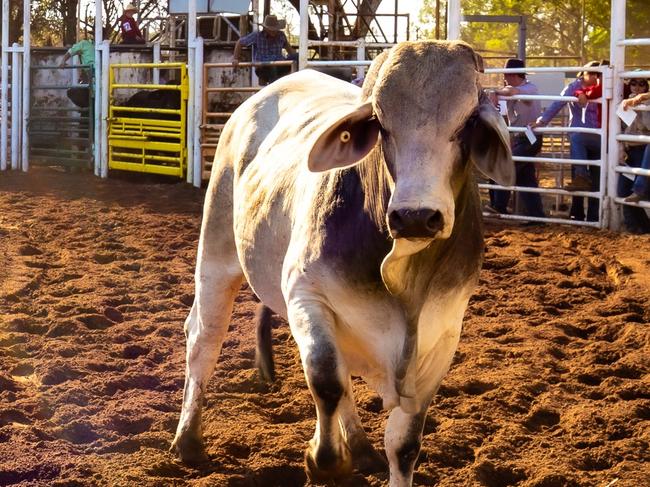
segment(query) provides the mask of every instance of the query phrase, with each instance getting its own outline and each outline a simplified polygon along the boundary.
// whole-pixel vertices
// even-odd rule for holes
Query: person
[[[510,126],[517,127],[525,127],[535,122],[541,111],[541,103],[537,100],[507,100],[507,113]],[[532,95],[537,95],[539,91],[536,85],[528,80],[525,73],[504,73],[505,87],[493,91],[496,96]],[[541,151],[542,143],[542,137],[538,133],[536,142],[531,143],[524,133],[516,133],[511,135],[512,156],[535,157]],[[515,162],[517,186],[537,188],[538,184],[535,165],[531,162]],[[540,193],[522,192],[520,196],[523,207],[523,215],[538,217],[545,217]],[[503,190],[490,190],[490,199],[492,208],[499,213],[507,213],[507,209],[510,198],[510,192]],[[505,69],[524,68],[526,64],[520,59],[513,58],[506,60]]]
[[[267,15],[264,20],[261,31],[253,32],[240,38],[236,43],[234,49],[232,63],[236,69],[240,61],[242,47],[252,47],[252,61],[255,63],[276,61],[288,59],[283,56],[282,49],[286,50],[289,59],[297,59],[297,53],[289,43],[285,33],[281,31],[285,25],[284,21],[279,19],[274,15]],[[255,68],[255,72],[258,77],[260,85],[264,86],[291,72],[290,66],[260,66]]]
[[[577,133],[570,133],[570,159],[599,160],[601,156],[601,142],[599,134]],[[599,191],[600,168],[596,166],[573,165],[571,169],[572,181],[565,188],[570,191]],[[577,102],[569,102],[569,108],[570,120],[569,127],[600,128],[599,111],[596,103],[590,103],[584,108]],[[588,70],[601,65],[600,61],[591,61],[585,65],[575,81],[566,86],[561,92],[561,96],[575,96],[576,91],[594,87],[600,83],[600,73]],[[556,101],[550,105],[531,127],[546,126],[568,102],[562,101]],[[583,197],[573,197],[570,215],[573,220],[585,221],[584,202]],[[599,221],[599,202],[597,198],[589,198],[587,214],[587,221]]]
[[[90,38],[86,38],[79,41],[71,46],[65,53],[59,65],[61,67],[65,66],[69,59],[75,56],[79,56],[81,65],[87,65],[88,69],[82,69],[79,75],[79,82],[87,85],[92,77],[92,72],[94,71],[95,55],[95,47],[94,43]]]
[[[94,97],[94,87],[92,82],[94,73],[95,56],[94,33],[90,32],[87,37],[74,44],[67,50],[58,66],[65,66],[68,60],[75,56],[79,56],[81,65],[85,65],[89,68],[82,69],[79,75],[79,83],[83,85],[90,85],[88,86],[80,86],[72,87],[67,90],[67,96],[74,104],[81,108],[87,108],[91,102],[91,98]],[[103,28],[104,37],[109,37],[111,32],[109,28],[105,27]],[[90,87],[90,94],[88,91]]]
[[[122,44],[145,44],[145,40],[139,28],[138,23],[134,17],[134,14],[138,12],[138,8],[133,5],[130,2],[124,9],[123,14],[119,19],[120,27],[122,38]]]
[[[626,203],[635,203],[647,199],[650,195],[650,178],[643,176],[636,176],[632,182],[626,175],[621,175],[618,182],[618,196],[623,197]],[[650,170],[650,144],[631,142],[625,142],[625,149],[626,163],[630,166]],[[650,222],[643,208],[632,207],[625,205],[623,209],[624,220],[627,228],[634,233],[650,233]],[[630,89],[630,98],[623,101],[623,109],[628,110],[640,104],[650,100],[650,96],[648,80],[642,79],[631,79],[628,84]],[[650,111],[638,111],[636,119],[625,130],[626,135],[650,135]]]

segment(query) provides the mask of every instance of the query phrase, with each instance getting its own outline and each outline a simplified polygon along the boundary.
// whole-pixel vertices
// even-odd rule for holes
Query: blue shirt
[[[541,123],[548,124],[553,117],[555,117],[565,104],[569,103],[570,117],[569,127],[600,128],[599,119],[598,107],[596,103],[589,103],[586,108],[585,119],[584,124],[582,121],[582,107],[576,102],[555,101],[544,112],[541,117]],[[580,77],[568,85],[561,91],[561,96],[574,96],[576,90],[584,88]]]
[[[284,32],[280,31],[276,36],[272,37],[261,31],[257,31],[240,38],[240,44],[245,47],[252,46],[253,57],[253,62],[263,62],[283,60],[285,59],[282,53],[282,49],[289,43]]]

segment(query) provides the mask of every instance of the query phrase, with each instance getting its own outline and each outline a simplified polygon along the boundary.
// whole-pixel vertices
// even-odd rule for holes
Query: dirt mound
[[[302,467],[303,451],[314,430],[314,409],[286,323],[276,318],[274,336],[278,380],[272,386],[261,383],[254,368],[253,296],[245,287],[240,294],[221,358],[208,391],[204,419],[206,442],[212,462],[197,471],[178,463],[168,452],[180,409],[184,369],[183,323],[193,299],[193,269],[204,193],[183,184],[170,184],[133,177],[103,181],[88,175],[36,169],[28,175],[4,173],[0,179],[0,485],[46,486],[131,485],[302,486],[307,482]],[[521,228],[488,226],[486,261],[479,286],[470,303],[460,347],[451,370],[432,404],[415,476],[415,485],[560,487],[564,486],[639,487],[649,479],[650,361],[650,238],[562,227]],[[385,417],[379,397],[355,380],[358,409],[372,442],[381,450]],[[347,485],[387,486],[387,474],[352,478]]]

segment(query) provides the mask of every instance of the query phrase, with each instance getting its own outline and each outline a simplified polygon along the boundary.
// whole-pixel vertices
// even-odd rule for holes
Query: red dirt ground
[[[179,464],[167,453],[179,415],[184,371],[183,322],[193,298],[193,271],[203,192],[187,186],[131,178],[102,181],[90,175],[36,169],[28,175],[0,173],[0,485],[45,486],[297,486],[305,484],[301,453],[313,432],[315,414],[286,324],[278,320],[274,338],[279,379],[272,386],[262,384],[254,367],[253,299],[245,288],[238,298],[230,333],[209,389],[204,420],[211,465],[197,471]],[[562,227],[524,228],[488,225],[486,260],[480,284],[470,304],[457,357],[430,410],[415,479],[415,485],[560,487],[567,486],[648,487],[650,474],[650,238]],[[357,382],[358,405],[371,440],[381,449],[384,418],[378,397]],[[387,474],[353,478],[347,485],[386,486]]]

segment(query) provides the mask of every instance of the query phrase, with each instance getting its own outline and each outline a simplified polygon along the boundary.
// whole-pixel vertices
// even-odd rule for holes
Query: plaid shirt
[[[252,52],[253,62],[261,62],[283,60],[285,59],[281,51],[288,42],[285,33],[280,31],[275,37],[268,36],[262,31],[257,31],[240,38],[240,44],[245,47],[252,46]]]

